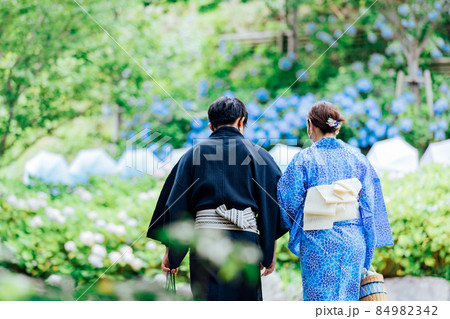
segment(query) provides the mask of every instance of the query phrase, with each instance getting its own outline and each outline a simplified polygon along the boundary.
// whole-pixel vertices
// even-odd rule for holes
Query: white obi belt
[[[331,185],[323,185],[312,187],[308,189],[304,207],[303,230],[313,230],[332,229],[334,222],[349,220],[358,218],[359,214],[359,193],[362,187],[360,181],[355,177],[350,179],[340,180],[335,182]]]

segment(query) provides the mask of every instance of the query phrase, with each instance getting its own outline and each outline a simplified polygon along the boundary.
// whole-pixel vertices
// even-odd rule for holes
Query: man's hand
[[[275,244],[273,258],[272,262],[270,266],[266,268],[261,264],[261,268],[259,269],[263,270],[265,268],[264,272],[261,275],[261,277],[269,275],[275,270],[276,260],[276,241]]]
[[[169,272],[170,270],[170,265],[168,256],[169,250],[169,249],[167,246],[166,251],[162,259],[161,268],[163,272]],[[175,274],[178,272],[178,268],[174,269],[172,269],[172,273]]]

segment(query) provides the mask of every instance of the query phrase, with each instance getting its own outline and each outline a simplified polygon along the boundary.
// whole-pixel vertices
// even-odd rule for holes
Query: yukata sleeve
[[[175,177],[178,167],[178,162],[173,168],[167,178],[164,184],[160,194],[152,216],[148,229],[147,233],[147,237],[160,241],[163,244],[167,246],[168,244],[165,240],[163,235],[164,231],[164,228],[168,226],[169,222],[168,215],[166,209],[166,205],[169,196],[174,185]]]
[[[277,196],[281,211],[282,222],[283,222],[287,229],[291,230],[294,223],[300,224],[301,215],[300,211],[305,199],[306,191],[304,184],[305,176],[300,158],[301,153],[298,153],[290,163],[280,179],[277,186]]]
[[[171,226],[168,230],[168,238],[167,245],[169,248],[169,261],[172,269],[179,267],[179,266],[189,250],[189,240],[184,235],[191,233],[187,228],[189,227],[193,227],[194,219],[192,212],[191,200],[192,194],[192,190],[196,185],[197,180],[193,181],[193,168],[190,154],[184,154],[187,155],[180,160],[172,188],[166,204],[167,224]],[[179,227],[181,232],[181,230],[188,233],[184,234],[181,234],[175,229],[182,224],[180,223],[186,223],[187,227]],[[180,238],[185,238],[184,241]]]
[[[256,172],[254,182],[255,197],[259,210],[257,220],[259,232],[259,236],[263,257],[261,262],[264,267],[269,267],[273,260],[274,248],[274,242],[288,230],[282,227],[280,211],[279,206],[276,199],[277,195],[277,183],[281,175],[281,171],[270,155],[264,151],[263,156],[266,165],[257,165],[255,162],[255,168]]]
[[[376,172],[370,163],[367,163],[366,173],[363,180],[363,186],[361,191],[360,204],[362,216],[373,216],[375,247],[380,247],[393,245],[393,240],[389,221],[384,199],[380,180]]]
[[[362,187],[360,195],[360,210],[365,228],[367,249],[367,253],[365,266],[366,268],[370,267],[371,261],[373,256],[374,248],[393,245],[392,235],[382,191],[380,180],[376,172],[369,162],[367,161],[366,165],[362,168],[363,172],[362,183]]]

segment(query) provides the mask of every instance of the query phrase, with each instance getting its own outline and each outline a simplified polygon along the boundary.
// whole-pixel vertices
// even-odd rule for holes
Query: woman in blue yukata
[[[308,131],[312,146],[297,153],[278,183],[278,200],[281,207],[283,222],[287,224],[290,231],[289,248],[296,256],[300,257],[303,286],[303,300],[359,300],[361,274],[364,268],[369,269],[375,248],[394,244],[388,219],[379,178],[366,157],[357,149],[335,138],[344,120],[335,105],[325,101],[319,101],[310,110],[307,117]]]

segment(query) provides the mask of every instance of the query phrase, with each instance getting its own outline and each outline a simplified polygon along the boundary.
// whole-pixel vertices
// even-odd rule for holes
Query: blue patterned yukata
[[[364,266],[367,270],[370,266],[375,248],[393,244],[391,231],[384,202],[380,181],[375,171],[365,156],[356,149],[340,140],[330,137],[325,137],[296,154],[278,183],[278,199],[282,213],[282,220],[290,230],[289,249],[300,258],[303,283],[303,294],[304,300],[359,300],[360,279]],[[362,183],[359,200],[359,210],[360,218],[335,222],[332,229],[303,231],[303,212],[307,190],[312,187],[323,185],[330,185],[335,181],[356,178]]]

